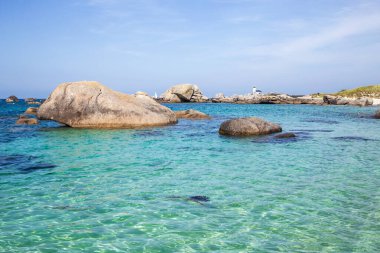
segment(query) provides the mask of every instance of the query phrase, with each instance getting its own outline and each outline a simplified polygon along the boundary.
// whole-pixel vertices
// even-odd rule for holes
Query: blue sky
[[[23,97],[46,97],[61,81],[96,80],[114,89],[128,93],[140,90],[161,93],[174,84],[183,83],[197,83],[206,95],[212,96],[219,91],[227,95],[248,93],[254,84],[265,92],[273,91],[294,94],[337,91],[344,88],[380,83],[380,1],[339,0],[82,0],[42,1],[0,0],[0,98],[13,94]]]

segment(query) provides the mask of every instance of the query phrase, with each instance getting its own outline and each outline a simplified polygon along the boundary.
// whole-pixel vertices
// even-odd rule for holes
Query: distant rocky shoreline
[[[226,96],[222,93],[218,93],[214,98],[206,98],[200,90],[198,86],[189,84],[175,85],[169,89],[158,98],[155,98],[156,101],[162,103],[185,103],[189,102],[202,103],[222,103],[245,104],[300,104],[323,105],[341,105],[364,106],[380,105],[380,99],[368,97],[351,98],[340,96],[326,95],[318,97],[314,97],[309,95],[303,96],[290,96],[286,94],[252,94],[240,95]]]
[[[216,94],[212,99],[205,96],[197,85],[189,84],[180,84],[171,87],[160,96],[151,97],[157,102],[162,103],[220,103],[243,104],[299,104],[322,105],[339,105],[362,106],[376,106],[380,105],[380,98],[371,97],[369,96],[349,97],[338,95],[324,95],[314,96],[310,95],[300,96],[291,96],[287,94],[279,94],[275,93],[263,94],[251,94],[226,96],[222,93]],[[43,101],[32,98],[26,98],[25,102],[29,104],[41,104]],[[16,96],[12,95],[6,99],[6,103],[16,103],[20,100]],[[145,96],[149,97],[148,93],[139,90],[135,95]]]

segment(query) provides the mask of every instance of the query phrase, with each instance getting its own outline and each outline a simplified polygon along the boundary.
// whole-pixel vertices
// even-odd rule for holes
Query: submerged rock
[[[164,102],[178,103],[183,102],[204,102],[208,100],[208,98],[204,96],[197,85],[189,84],[179,84],[181,85],[176,85],[172,87],[160,96]]]
[[[374,116],[376,119],[380,119],[380,110],[378,110],[375,114]]]
[[[30,107],[23,113],[25,114],[29,114],[36,115],[38,110],[38,108],[36,107]]]
[[[99,83],[94,81],[82,81],[80,82],[69,82],[60,84],[51,94],[49,97],[40,107],[37,114],[39,119],[54,120],[72,127],[81,128],[134,128],[152,126],[156,126],[172,124],[177,122],[174,112],[168,108],[161,105],[148,96],[140,95],[129,95],[114,91]]]
[[[202,202],[209,202],[210,200],[210,198],[206,196],[201,195],[197,195],[195,196],[186,197],[176,196],[171,196],[167,197],[170,199],[175,199],[187,201],[194,202],[201,205],[206,205]]]
[[[279,139],[286,138],[295,138],[296,136],[296,134],[295,133],[287,132],[289,133],[284,133],[275,135],[274,137],[277,138],[281,138]]]
[[[200,196],[196,195],[198,196],[192,196],[188,198],[188,200],[198,202],[208,202],[210,201],[209,197],[205,196]]]
[[[338,96],[328,95],[323,96],[323,98],[324,104],[335,105],[344,105],[363,106],[368,106],[373,104],[373,102],[372,98],[368,98],[364,97],[360,98],[350,98]]]
[[[248,118],[243,118],[233,119],[223,122],[220,127],[219,133],[223,135],[243,136],[258,135],[262,135],[274,133],[283,131],[280,125],[268,122],[262,119],[254,117],[250,117]]]
[[[6,99],[7,104],[8,103],[15,103],[19,102],[19,100],[16,96],[13,95],[9,97]]]
[[[202,112],[196,110],[190,109],[189,110],[177,111],[175,111],[175,114],[177,118],[197,119],[208,119],[212,118],[208,115]]]

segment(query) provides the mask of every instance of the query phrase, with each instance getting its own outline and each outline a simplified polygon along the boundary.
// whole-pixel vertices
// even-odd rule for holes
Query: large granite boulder
[[[161,105],[148,96],[140,95],[129,95],[114,91],[97,82],[91,81],[82,81],[80,82],[69,82],[60,84],[51,94],[47,100],[40,106],[37,115],[39,119],[54,120],[72,127],[83,128],[134,128],[150,126],[155,126],[172,124],[177,122],[174,112],[168,108]]]
[[[204,96],[197,85],[187,84],[179,84],[181,85],[176,85],[172,87],[161,95],[162,100],[165,102],[177,103],[184,102],[204,102],[208,100],[208,98]]]
[[[222,123],[219,129],[219,133],[223,135],[243,136],[258,135],[264,135],[283,131],[280,125],[268,122],[262,119],[254,117],[249,117],[247,118],[241,118],[233,119],[226,121]]]
[[[175,114],[177,118],[195,119],[208,119],[212,118],[208,115],[202,112],[196,110],[190,109],[189,110],[177,111],[175,111]]]
[[[16,96],[12,95],[13,96],[9,96],[6,100],[7,103],[15,103],[19,102],[19,100]]]

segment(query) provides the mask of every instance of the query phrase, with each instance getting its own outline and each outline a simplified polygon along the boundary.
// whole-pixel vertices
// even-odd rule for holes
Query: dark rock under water
[[[177,196],[170,196],[167,198],[172,199],[178,199],[180,200],[194,202],[199,204],[204,205],[203,202],[209,202],[210,200],[210,198],[206,196],[202,195],[196,195],[194,196],[187,197]]]
[[[49,169],[57,167],[56,165],[48,163],[44,163],[39,161],[38,157],[28,155],[24,155],[16,154],[14,155],[0,155],[0,167],[1,173],[12,174],[24,174],[33,172],[38,170]]]
[[[324,119],[320,119],[316,118],[317,119],[307,119],[303,120],[304,122],[317,123],[332,124],[339,124],[340,122],[333,120]]]
[[[188,200],[193,201],[209,202],[210,201],[209,197],[205,196],[192,196],[188,198]]]
[[[338,137],[332,137],[332,139],[340,141],[380,141],[380,140],[367,138],[358,136],[342,136]]]

